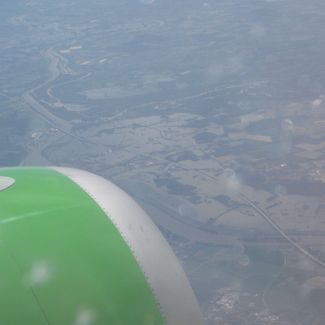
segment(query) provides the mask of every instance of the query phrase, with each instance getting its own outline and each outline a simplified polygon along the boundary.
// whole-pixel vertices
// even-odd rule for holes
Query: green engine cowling
[[[0,324],[33,324],[88,325],[92,324],[141,325],[171,324],[180,325],[199,325],[203,323],[199,308],[184,272],[169,246],[148,216],[125,192],[106,180],[93,174],[79,170],[67,168],[1,168],[0,176]]]

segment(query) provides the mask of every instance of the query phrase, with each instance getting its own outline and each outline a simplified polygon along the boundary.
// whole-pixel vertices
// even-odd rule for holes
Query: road
[[[260,208],[252,201],[245,195],[241,192],[240,195],[253,209],[271,225],[280,235],[284,238],[295,248],[301,253],[318,265],[324,267],[325,267],[325,262],[322,261],[310,253],[305,249],[298,243],[288,236],[277,223]]]

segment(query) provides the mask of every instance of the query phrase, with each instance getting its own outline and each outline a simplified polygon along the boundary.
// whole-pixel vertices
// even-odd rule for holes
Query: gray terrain
[[[124,189],[144,207],[159,227],[180,259],[196,293],[207,324],[234,325],[324,325],[325,319],[325,2],[321,0],[125,0],[68,0],[10,0],[0,4],[0,166],[38,166],[59,165],[85,169],[110,179]]]

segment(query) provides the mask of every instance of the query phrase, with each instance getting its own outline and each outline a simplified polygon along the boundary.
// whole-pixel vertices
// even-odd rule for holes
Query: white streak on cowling
[[[14,184],[15,183],[15,179],[14,179],[10,177],[8,177],[0,176],[0,191],[4,190],[8,188]]]

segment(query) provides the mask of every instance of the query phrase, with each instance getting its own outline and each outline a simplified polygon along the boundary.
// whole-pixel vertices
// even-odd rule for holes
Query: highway
[[[293,246],[301,253],[318,265],[325,267],[325,262],[322,261],[310,253],[305,249],[298,243],[288,236],[275,221],[272,220],[270,216],[269,216],[243,193],[240,193],[240,195],[253,209],[271,225],[275,230]]]

